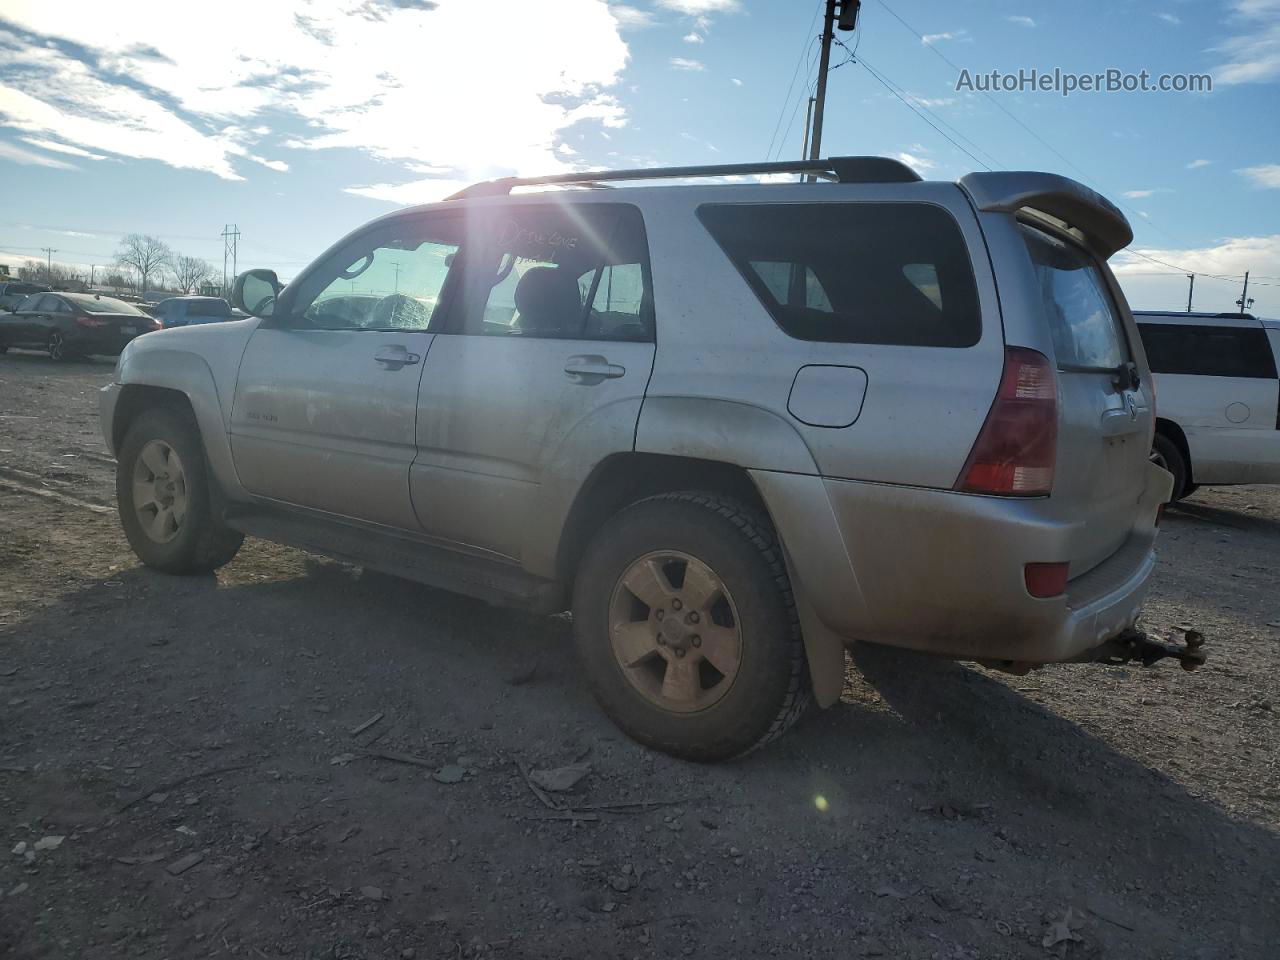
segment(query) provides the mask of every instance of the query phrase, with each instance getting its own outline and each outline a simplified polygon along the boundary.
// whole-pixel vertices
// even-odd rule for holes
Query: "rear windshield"
[[[227,301],[217,299],[201,301],[188,301],[186,311],[188,316],[217,317],[231,317],[231,310]]]
[[[969,347],[979,341],[982,327],[976,287],[964,239],[955,220],[943,209],[924,203],[826,203],[796,204],[705,205],[698,210],[699,217],[782,329],[795,338],[813,341],[943,347]]]
[[[101,313],[108,314],[145,315],[138,309],[132,305],[114,298],[85,295],[63,295],[87,313],[96,314]]]
[[[1023,224],[1024,237],[1033,265],[1045,315],[1048,320],[1059,367],[1112,369],[1119,367],[1130,359],[1117,312],[1101,271],[1094,259],[1080,247],[1035,228]]]

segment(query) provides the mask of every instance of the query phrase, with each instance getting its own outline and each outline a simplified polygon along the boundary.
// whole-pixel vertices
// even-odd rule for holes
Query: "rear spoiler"
[[[971,173],[961,178],[959,184],[980,211],[1016,213],[1025,209],[1048,215],[1079,232],[1088,245],[1105,259],[1129,244],[1133,238],[1132,228],[1123,213],[1109,200],[1077,181],[1054,174],[1020,171]]]

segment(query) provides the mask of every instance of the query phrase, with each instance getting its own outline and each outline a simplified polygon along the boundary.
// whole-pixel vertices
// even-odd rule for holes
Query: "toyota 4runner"
[[[1148,461],[1155,417],[1148,369],[1133,317],[1105,260],[1133,237],[1115,206],[1077,182],[1044,173],[973,173],[956,182],[924,182],[905,165],[875,157],[823,161],[588,173],[480,183],[443,202],[384,215],[341,240],[283,288],[268,269],[241,274],[232,300],[253,319],[158,332],[129,344],[101,401],[103,433],[117,457],[119,517],[142,562],[169,573],[208,572],[231,560],[245,535],[264,537],[493,601],[546,613],[571,608],[579,650],[600,705],[624,731],[642,742],[694,760],[734,757],[783,733],[812,699],[825,706],[839,698],[851,641],[904,647],[1007,669],[1132,654],[1170,474]],[[604,190],[609,183],[669,177],[696,182]],[[809,182],[746,182],[746,177],[805,173]],[[512,189],[552,184],[578,188],[515,194]]]

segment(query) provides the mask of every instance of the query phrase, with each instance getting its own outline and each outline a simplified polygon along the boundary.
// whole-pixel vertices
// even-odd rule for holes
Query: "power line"
[[[941,136],[979,165],[989,170],[992,168],[951,137],[927,116],[918,110],[887,81],[863,60],[855,61],[860,65],[889,92],[929,125]]]
[[[1077,165],[1006,107],[988,91],[979,91],[988,100],[1086,181],[1100,182]],[[883,0],[878,0],[881,6],[935,55],[957,72],[962,72],[962,68],[949,58],[933,43],[924,43],[924,35],[904,19]],[[1185,242],[1173,236],[1132,207],[1116,200],[1117,205],[1138,217],[1149,226],[1178,243]]]
[[[854,61],[850,50],[850,62],[857,62],[890,88],[901,101],[905,96],[908,107],[914,105],[945,127],[994,164],[994,169],[1006,166],[973,140],[930,108],[925,103],[898,84],[877,68],[867,63],[865,58]],[[992,166],[961,147],[964,152],[986,169],[993,170]]]
[[[766,160],[772,156],[778,133],[797,78],[799,74],[801,64],[805,62],[807,52],[811,51],[812,35],[813,28],[824,5],[824,0],[819,0],[811,21],[805,32],[805,38],[802,46],[789,84],[780,109],[766,154]]]

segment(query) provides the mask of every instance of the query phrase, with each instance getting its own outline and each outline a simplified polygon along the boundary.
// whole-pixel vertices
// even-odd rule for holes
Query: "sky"
[[[156,0],[0,0],[0,263],[43,257],[80,269],[110,263],[123,233],[150,233],[222,270],[224,226],[240,228],[238,265],[270,267],[289,278],[347,231],[400,205],[435,200],[478,178],[602,168],[799,158],[806,104],[817,74],[820,0],[532,0],[504,5],[467,0],[223,0],[207,7]],[[1135,244],[1111,260],[1134,309],[1186,309],[1189,272],[1196,272],[1195,309],[1231,310],[1248,269],[1254,313],[1280,317],[1280,0],[1179,0],[1061,3],[1026,0],[865,0],[857,29],[833,53],[822,152],[827,155],[873,154],[900,157],[928,179],[955,179],[976,168],[1046,170],[1080,179],[1120,204],[1135,228]],[[958,75],[1034,70],[1208,73],[1211,93],[982,92],[956,89]]]

